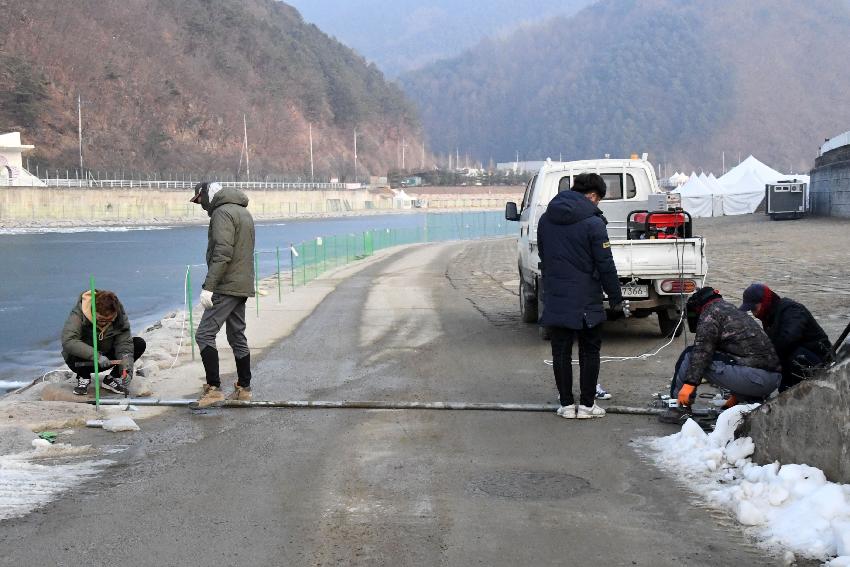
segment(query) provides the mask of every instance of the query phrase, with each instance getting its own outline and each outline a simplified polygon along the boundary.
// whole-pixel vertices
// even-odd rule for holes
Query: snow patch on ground
[[[89,478],[97,475],[103,467],[113,462],[108,460],[76,460],[82,456],[90,456],[92,452],[91,446],[73,447],[69,444],[58,444],[37,447],[32,451],[10,455],[0,456],[0,521],[24,516],[56,499],[64,492],[79,485]]]
[[[734,439],[734,433],[746,414],[756,408],[758,404],[736,406],[722,413],[713,432],[707,434],[692,420],[687,421],[680,432],[667,437],[645,440],[643,444],[651,449],[650,454],[659,467],[672,473],[708,500],[710,504],[728,511],[762,544],[772,550],[790,552],[809,559],[829,560],[830,567],[850,567],[850,486],[829,482],[821,470],[807,465],[774,463],[762,466],[752,463],[750,457],[754,451],[753,440],[748,437]]]

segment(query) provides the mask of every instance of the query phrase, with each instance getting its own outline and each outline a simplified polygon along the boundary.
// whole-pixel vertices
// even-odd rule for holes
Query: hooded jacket
[[[91,315],[91,291],[85,291],[80,297],[69,315],[63,328],[61,338],[63,358],[67,359],[72,356],[85,360],[93,360],[94,356]],[[98,329],[98,353],[113,353],[115,359],[119,359],[126,355],[133,355],[134,350],[130,324],[123,305],[118,301],[116,316],[113,321]]]
[[[216,192],[209,205],[210,222],[208,232],[208,245],[206,255],[208,270],[202,289],[215,293],[240,297],[254,297],[254,262],[255,230],[253,218],[247,209],[249,200],[243,192],[234,188],[226,188]]]
[[[695,386],[699,385],[703,376],[717,353],[731,364],[771,371],[778,371],[780,365],[775,349],[757,321],[731,304],[722,299],[716,299],[704,307],[698,321],[690,363],[684,382]]]
[[[799,348],[804,348],[825,360],[831,355],[831,344],[827,335],[806,307],[799,303],[787,298],[782,298],[774,293],[775,299],[768,314],[763,321],[763,327],[784,364],[791,359]]]
[[[603,290],[608,295],[610,306],[622,302],[619,280],[611,251],[604,217],[600,209],[581,193],[570,191],[565,191],[558,194],[549,204],[538,225],[538,241],[539,253],[542,263],[544,309],[540,324],[544,326],[562,327],[579,330],[586,326],[593,327],[606,320],[603,304]]]

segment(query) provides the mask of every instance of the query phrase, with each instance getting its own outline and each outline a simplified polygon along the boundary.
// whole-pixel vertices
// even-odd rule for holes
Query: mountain
[[[317,173],[340,174],[352,168],[353,132],[357,128],[359,163],[373,172],[384,172],[395,163],[400,139],[418,145],[419,127],[410,103],[396,85],[387,82],[376,66],[306,22],[292,6],[272,0],[139,0],[128,2],[80,0],[60,5],[51,0],[0,0],[0,131],[21,129],[26,142],[37,145],[34,159],[61,168],[78,165],[77,98],[82,97],[83,151],[86,166],[96,168],[233,172],[239,167],[245,114],[252,172],[302,172],[309,170],[308,131],[312,122]]]
[[[302,13],[307,21],[312,22],[354,48],[392,77],[442,58],[454,56],[486,37],[513,30],[527,22],[540,22],[551,16],[559,14],[572,14],[595,0],[463,0],[314,0],[290,0]]]
[[[432,150],[468,152],[482,159],[513,160],[517,151],[528,160],[562,155],[571,159],[649,152],[652,160],[679,170],[721,169],[721,152],[725,152],[727,165],[751,153],[779,169],[808,170],[823,139],[850,128],[850,108],[845,99],[850,87],[850,0],[604,0],[569,18],[559,17],[499,39],[486,40],[460,56],[403,76],[401,81],[407,93],[417,102]]]

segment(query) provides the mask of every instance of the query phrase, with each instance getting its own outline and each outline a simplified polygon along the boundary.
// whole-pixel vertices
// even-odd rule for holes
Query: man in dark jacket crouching
[[[605,220],[597,205],[606,195],[606,184],[602,177],[593,173],[576,175],[571,190],[559,193],[549,204],[538,225],[538,242],[543,280],[543,313],[539,324],[548,328],[551,340],[554,372],[560,398],[559,416],[570,419],[603,417],[606,412],[595,403],[596,389],[600,367],[601,325],[606,319],[603,303],[603,290],[607,294],[612,311],[623,314],[623,302],[618,276],[611,251]],[[579,345],[580,403],[576,408],[572,387],[572,344],[577,336]]]
[[[743,294],[743,303],[740,308],[743,311],[751,311],[762,323],[764,329],[779,357],[782,370],[782,382],[778,390],[783,391],[797,384],[808,376],[811,370],[829,361],[832,355],[831,344],[827,335],[806,307],[792,299],[780,297],[765,284],[755,283],[748,287]]]
[[[779,360],[773,346],[757,321],[723,299],[718,290],[711,287],[703,287],[693,294],[687,303],[688,324],[695,337],[693,346],[685,349],[677,364],[670,395],[676,397],[680,406],[691,406],[703,377],[712,385],[731,392],[727,407],[743,402],[762,401],[780,385]]]

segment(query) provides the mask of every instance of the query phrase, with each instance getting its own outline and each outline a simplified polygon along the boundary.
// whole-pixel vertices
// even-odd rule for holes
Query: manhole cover
[[[594,490],[589,482],[584,478],[564,473],[552,472],[520,471],[501,471],[487,474],[469,481],[468,491],[474,494],[485,494],[491,496],[516,499],[562,499],[571,498],[580,494]]]

